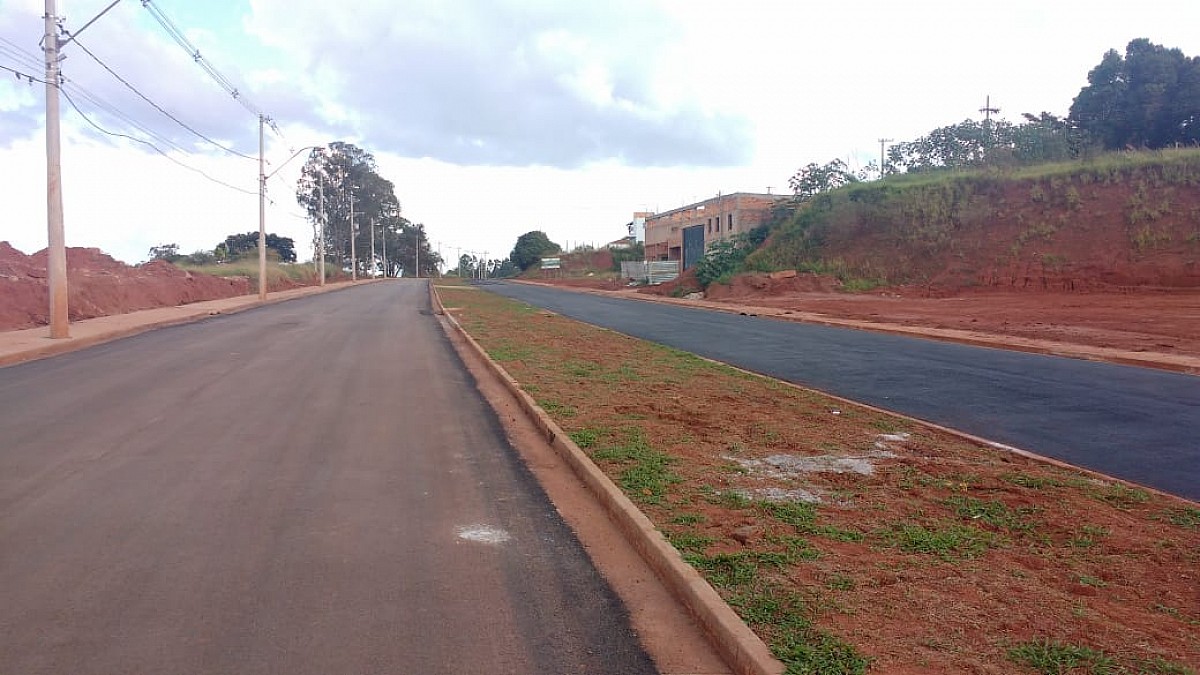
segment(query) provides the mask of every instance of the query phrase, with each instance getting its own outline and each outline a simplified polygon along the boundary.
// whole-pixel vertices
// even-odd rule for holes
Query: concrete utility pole
[[[265,300],[267,296],[266,275],[266,251],[265,228],[265,201],[266,179],[264,168],[264,134],[265,116],[259,113],[259,232],[258,241],[259,273],[258,294],[260,300]]]
[[[375,236],[375,222],[373,218],[370,221],[371,254],[371,269],[370,274],[371,278],[375,278],[378,269],[376,261]]]
[[[985,114],[985,123],[989,123],[991,114],[998,114],[1001,110],[998,108],[992,107],[990,103],[990,94],[986,98],[985,106],[978,111]]]
[[[382,251],[384,277],[385,279],[390,277],[390,268],[387,255],[387,236],[386,238],[387,229],[386,224],[381,235]]]
[[[886,144],[893,142],[893,139],[882,138],[878,139],[881,147],[880,178],[883,178],[886,174]]]
[[[55,0],[45,0],[45,32],[44,36],[46,100],[47,212],[48,244],[47,266],[49,299],[50,337],[54,339],[69,338],[68,291],[62,194],[61,169],[59,75],[59,44]]]
[[[414,275],[416,278],[420,278],[419,258],[419,250],[420,242],[419,229],[414,228],[414,235],[415,243],[414,247],[415,255],[415,260]]]
[[[326,282],[325,269],[325,235],[326,219],[324,205],[323,185],[318,181],[320,212],[320,227],[318,237],[318,273],[320,278],[319,285],[324,286]]]
[[[354,198],[352,190],[349,201],[350,209],[350,237],[352,264],[352,282],[357,282],[357,264],[355,242],[354,204]]]

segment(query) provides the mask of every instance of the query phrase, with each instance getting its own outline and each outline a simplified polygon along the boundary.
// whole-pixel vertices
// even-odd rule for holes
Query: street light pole
[[[354,219],[354,201],[353,188],[349,198],[350,210],[350,237],[352,264],[352,282],[357,282],[357,266]]]
[[[326,218],[324,204],[323,184],[318,181],[320,218],[320,224],[318,236],[318,273],[320,278],[319,285],[323,287],[326,283],[325,266],[325,238]]]
[[[44,40],[45,62],[46,151],[47,161],[47,222],[48,234],[47,267],[49,298],[50,337],[54,339],[69,338],[68,291],[61,175],[61,163],[59,93],[59,42],[57,31],[56,0],[45,0],[45,31]]]
[[[259,113],[259,225],[258,244],[259,272],[258,295],[260,300],[265,300],[267,296],[266,273],[265,207],[266,176],[264,170],[264,132],[265,116]]]

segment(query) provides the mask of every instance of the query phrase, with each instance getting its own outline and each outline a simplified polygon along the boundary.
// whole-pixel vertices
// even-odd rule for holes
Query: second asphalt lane
[[[489,290],[584,321],[767,375],[912,416],[1195,500],[1200,500],[1200,377],[1133,367],[972,346],[616,298],[523,284],[487,284]]]

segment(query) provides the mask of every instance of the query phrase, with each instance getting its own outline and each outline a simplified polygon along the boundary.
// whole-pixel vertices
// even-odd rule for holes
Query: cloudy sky
[[[938,126],[978,117],[987,95],[1010,121],[1027,112],[1064,114],[1105,51],[1141,37],[1200,56],[1200,4],[1194,0],[1084,1],[843,0],[839,2],[664,0],[359,0],[354,3],[283,0],[153,0],[243,98],[236,102],[199,67],[138,0],[124,0],[66,47],[62,154],[67,245],[98,247],[127,262],[142,261],[153,244],[177,243],[184,252],[212,247],[229,233],[257,230],[256,161],[259,125],[244,103],[275,118],[280,132],[267,131],[266,155],[271,167],[267,230],[295,238],[304,256],[313,234],[293,196],[301,160],[285,163],[294,149],[343,139],[375,154],[380,174],[394,182],[406,218],[423,223],[447,260],[463,249],[504,257],[522,232],[541,228],[560,244],[601,243],[618,238],[633,211],[669,209],[725,191],[786,192],[787,178],[803,164],[841,158],[858,167],[879,156],[879,137],[908,141]],[[0,69],[0,238],[29,253],[45,247],[44,89]],[[40,78],[43,0],[0,0],[0,66]],[[59,0],[66,29],[77,32],[111,0]],[[102,67],[101,62],[177,121],[162,114]],[[157,146],[103,133],[97,127]]]

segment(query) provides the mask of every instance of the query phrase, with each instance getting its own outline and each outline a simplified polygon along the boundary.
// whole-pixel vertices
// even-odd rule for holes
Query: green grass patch
[[[703,514],[684,512],[675,514],[672,518],[670,523],[678,525],[694,525],[706,522],[707,518]]]
[[[784,662],[787,675],[858,675],[866,672],[869,661],[852,646],[841,639],[815,628],[810,617],[812,612],[801,596],[769,587],[732,594],[726,600],[750,626],[768,635],[767,642],[775,657]]]
[[[1182,507],[1184,508],[1170,509],[1165,511],[1162,517],[1168,522],[1172,524],[1186,529],[1193,530],[1200,529],[1200,508],[1190,507]]]
[[[501,340],[499,344],[487,350],[488,355],[495,361],[500,362],[521,361],[529,359],[534,355],[533,350],[528,348],[522,347],[507,340]]]
[[[570,405],[547,399],[540,399],[536,401],[543,410],[552,416],[563,418],[569,418],[574,417],[577,413],[576,409]]]
[[[703,554],[717,539],[688,530],[686,531],[666,531],[664,534],[670,543],[678,550],[682,553],[686,553]]]
[[[1183,665],[1157,657],[1149,659],[1137,658],[1121,659],[1108,655],[1102,650],[1062,641],[1046,639],[1037,639],[1017,644],[1008,650],[1007,657],[1013,662],[1027,667],[1042,675],[1064,675],[1070,673],[1082,673],[1093,675],[1193,675],[1195,671]]]
[[[1066,483],[1056,479],[1047,477],[1035,476],[1028,474],[1017,472],[1003,475],[1001,479],[1018,486],[1040,490],[1049,487],[1063,487]]]
[[[592,454],[592,458],[597,461],[618,463],[624,467],[618,477],[618,482],[632,499],[648,504],[663,504],[669,485],[682,481],[680,477],[669,470],[669,466],[678,460],[667,453],[652,448],[639,428],[626,429],[622,441],[599,446]]]
[[[1127,510],[1146,503],[1150,500],[1150,495],[1145,489],[1131,487],[1118,483],[1104,485],[1089,484],[1084,487],[1085,491],[1090,497],[1106,503],[1118,509]]]
[[[607,433],[606,430],[591,428],[585,428],[569,432],[568,435],[575,444],[582,449],[588,449],[594,447],[601,438]]]
[[[889,529],[878,533],[879,538],[885,545],[897,548],[908,553],[935,555],[945,560],[949,560],[978,557],[999,543],[998,537],[994,534],[978,528],[954,523],[941,524],[937,526],[928,527],[919,524],[905,523],[896,523]]]
[[[996,528],[1014,532],[1028,532],[1034,529],[1035,525],[1029,518],[1037,510],[1026,507],[1014,509],[999,501],[987,501],[964,496],[954,496],[941,501],[942,504],[952,509],[959,517],[988,524]]]

